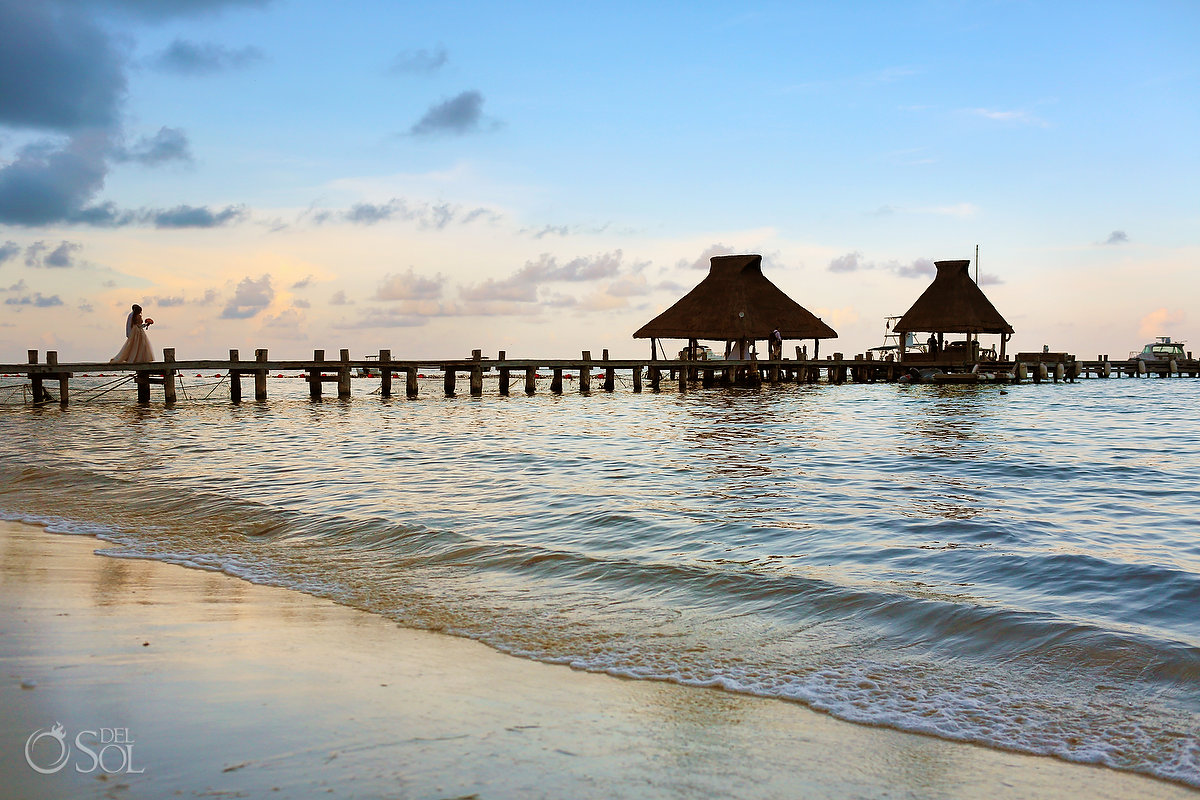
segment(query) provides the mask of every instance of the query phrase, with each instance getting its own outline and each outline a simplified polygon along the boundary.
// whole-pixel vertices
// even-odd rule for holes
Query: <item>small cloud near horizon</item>
[[[1127,243],[1130,239],[1124,230],[1113,230],[1104,243],[1106,245],[1117,245]]]

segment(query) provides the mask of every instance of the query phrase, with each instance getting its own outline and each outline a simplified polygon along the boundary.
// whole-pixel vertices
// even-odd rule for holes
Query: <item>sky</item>
[[[58,350],[60,362],[106,360],[120,349],[131,302],[155,320],[150,341],[188,360],[268,348],[272,358],[307,358],[316,349],[419,359],[464,358],[474,349],[517,357],[646,356],[650,345],[631,334],[704,279],[712,254],[761,253],[766,277],[840,333],[820,351],[853,354],[883,343],[885,317],[902,314],[929,284],[935,260],[976,258],[980,285],[1016,331],[1009,351],[1042,349],[1122,358],[1160,334],[1200,344],[1200,4],[1193,2],[976,2],[408,3],[385,0],[0,0],[0,362],[24,362],[27,349]]]

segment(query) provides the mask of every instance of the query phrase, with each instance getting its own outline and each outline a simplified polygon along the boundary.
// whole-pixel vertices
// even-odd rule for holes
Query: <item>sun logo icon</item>
[[[65,728],[57,721],[52,728],[35,731],[28,739],[25,746],[25,757],[27,762],[32,769],[42,774],[52,774],[62,769],[69,757],[69,746],[66,742]],[[41,766],[34,761],[33,752],[39,740],[47,737],[57,741],[59,752],[57,759],[48,767]]]

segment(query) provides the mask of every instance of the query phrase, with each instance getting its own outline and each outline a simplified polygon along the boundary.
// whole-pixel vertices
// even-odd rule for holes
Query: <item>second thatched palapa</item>
[[[682,298],[633,334],[634,338],[667,339],[686,339],[694,350],[698,339],[742,343],[770,339],[774,330],[778,330],[783,339],[819,339],[837,338],[837,333],[817,317],[789,297],[762,274],[760,254],[712,256],[709,275]]]

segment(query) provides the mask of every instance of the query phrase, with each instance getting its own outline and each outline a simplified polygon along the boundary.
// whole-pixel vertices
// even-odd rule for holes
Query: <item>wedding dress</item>
[[[137,322],[131,319],[128,325],[128,333],[126,342],[118,354],[110,360],[110,363],[140,363],[151,362],[155,360],[155,354],[145,330],[145,325],[138,318]]]

